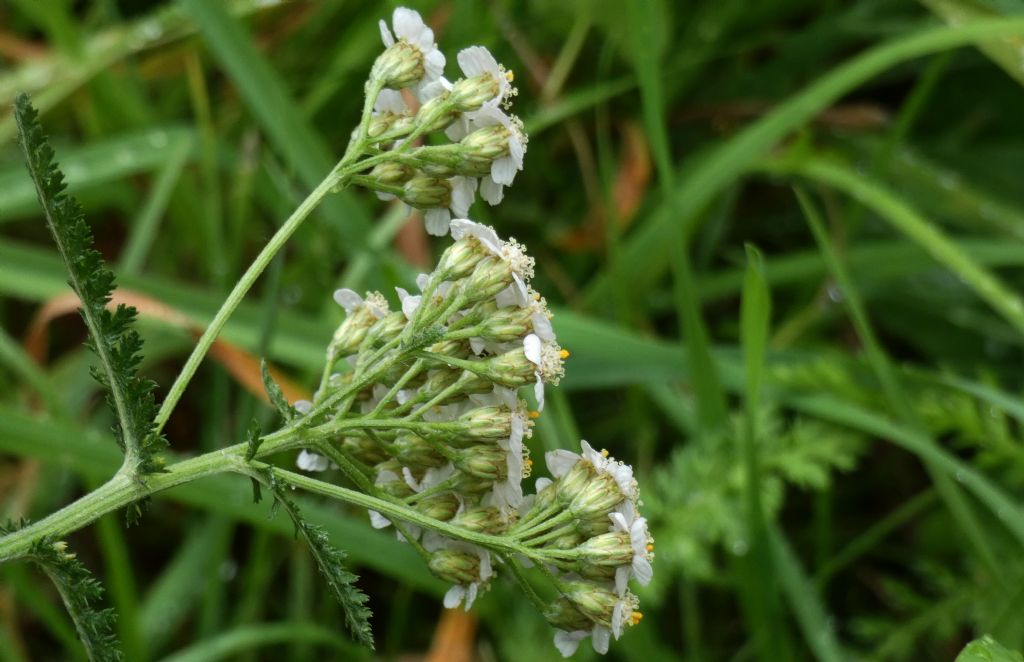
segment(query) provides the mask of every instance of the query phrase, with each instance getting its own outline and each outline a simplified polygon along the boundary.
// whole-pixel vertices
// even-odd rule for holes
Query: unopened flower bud
[[[459,279],[464,277],[473,271],[479,262],[490,254],[477,238],[468,236],[452,244],[441,256],[435,273],[443,280]]]
[[[492,507],[473,507],[459,513],[452,519],[451,523],[473,531],[495,535],[502,535],[508,528],[508,518],[503,516],[499,508]]]
[[[629,533],[622,531],[614,531],[595,536],[590,538],[577,548],[582,559],[594,565],[613,566],[627,565],[632,563],[634,552]]]
[[[447,549],[443,549],[433,553],[428,566],[434,574],[441,579],[454,584],[465,585],[481,581],[480,570],[481,563],[478,555],[474,553]]]
[[[416,510],[422,514],[435,520],[442,521],[447,521],[451,520],[458,510],[460,503],[458,498],[452,491],[421,498],[415,505]]]
[[[457,469],[470,476],[493,482],[504,479],[508,474],[508,463],[506,451],[498,446],[489,444],[472,446],[457,452],[452,461]]]
[[[356,352],[370,330],[388,311],[388,303],[380,293],[374,292],[368,294],[365,300],[353,291],[344,289],[335,292],[334,299],[346,309],[347,317],[336,330],[328,348],[329,360],[333,360]]]
[[[367,338],[372,346],[385,343],[397,337],[406,326],[407,319],[402,311],[396,311],[386,315],[376,322],[367,333]]]
[[[342,445],[346,452],[350,454],[360,461],[370,466],[375,465],[388,459],[388,455],[377,443],[370,439],[363,437],[348,437],[343,440]]]
[[[370,81],[378,81],[384,88],[399,89],[413,85],[422,80],[425,74],[424,57],[421,50],[404,40],[400,40],[387,48],[375,61],[370,72]]]
[[[423,469],[443,466],[447,461],[433,446],[419,436],[407,433],[403,433],[397,437],[392,448],[395,458],[402,464],[414,469]]]
[[[607,626],[620,633],[623,618],[629,618],[637,605],[636,597],[628,593],[625,597],[621,598],[613,591],[590,582],[582,581],[572,581],[562,584],[560,588],[565,598],[585,616],[593,622]]]
[[[511,435],[512,413],[509,408],[502,406],[488,406],[474,409],[459,417],[458,422],[462,424],[461,435],[465,438],[477,440],[499,440],[506,439]]]
[[[592,479],[573,499],[567,508],[580,520],[584,520],[594,517],[599,517],[608,513],[625,500],[624,496],[618,484],[612,476],[605,472],[597,472]]]
[[[461,79],[455,82],[450,93],[451,103],[458,112],[473,112],[479,110],[483,104],[494,99],[501,91],[500,82],[488,73],[469,78]]]
[[[530,308],[523,308],[516,306],[507,306],[503,308],[495,308],[493,312],[485,317],[480,324],[480,337],[490,342],[510,342],[521,339],[532,331],[531,321],[532,313]]]
[[[476,496],[481,495],[491,490],[494,484],[494,481],[476,476],[463,472],[456,473],[456,481],[453,490],[458,493],[466,495]]]
[[[589,484],[597,472],[592,464],[583,460],[579,460],[553,485],[559,502],[565,505],[570,504]]]
[[[445,129],[454,121],[458,114],[452,106],[448,92],[444,92],[422,104],[415,116],[416,125],[422,126],[423,133],[431,133]]]
[[[496,124],[475,130],[460,141],[460,152],[461,159],[458,166],[458,173],[465,176],[484,176],[490,174],[492,164],[496,160],[509,154],[509,144],[510,130],[500,124]]]
[[[439,208],[446,208],[450,206],[452,189],[450,181],[446,179],[434,177],[416,176],[404,183],[400,198],[406,203],[413,207],[420,209]]]
[[[527,359],[522,349],[517,348],[498,356],[479,362],[478,369],[487,377],[499,385],[510,388],[516,388],[535,381],[536,366]]]
[[[392,185],[402,185],[414,176],[415,172],[412,168],[406,165],[394,162],[386,162],[379,164],[372,169],[367,176],[383,184]]]
[[[590,630],[593,626],[593,622],[589,619],[566,598],[561,596],[550,604],[543,614],[549,623],[556,628],[567,631]]]

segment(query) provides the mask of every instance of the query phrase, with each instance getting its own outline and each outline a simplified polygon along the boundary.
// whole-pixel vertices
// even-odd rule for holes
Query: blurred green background
[[[645,620],[613,645],[608,658],[630,660],[868,659],[947,660],[985,632],[1018,651],[1024,644],[1024,370],[1024,244],[1024,7],[1015,1],[576,1],[411,2],[435,29],[453,77],[457,49],[483,43],[516,75],[516,109],[531,136],[524,169],[499,208],[477,202],[470,215],[525,243],[538,261],[537,287],[556,308],[555,327],[571,357],[530,442],[535,457],[585,438],[635,466],[656,542],[655,581],[640,593]],[[67,305],[64,270],[51,246],[15,138],[10,106],[18,90],[32,94],[74,193],[83,202],[100,248],[141,310],[146,374],[168,386],[194,340],[175,312],[202,326],[264,241],[338,158],[358,117],[363,80],[381,47],[376,23],[396,5],[376,2],[5,0],[0,12],[0,517],[41,517],[108,477],[120,463],[77,320]],[[118,514],[72,536],[73,548],[105,583],[128,660],[358,659],[364,655],[345,642],[339,613],[286,520],[252,504],[245,481],[227,478],[186,485],[155,499],[140,525],[125,530]],[[266,356],[297,384],[312,385],[340,310],[329,298],[336,286],[393,291],[431,263],[447,242],[425,237],[419,219],[354,190],[327,199],[272,265],[232,321],[166,428],[173,453],[191,454],[236,442],[254,413],[272,422],[272,411],[253,394],[250,355]],[[380,659],[537,660],[557,658],[549,628],[513,588],[499,583],[467,619],[441,615],[442,587],[408,548],[370,526],[364,513],[303,497],[303,510],[349,553],[371,598]],[[51,588],[23,564],[0,567],[0,660],[82,659],[72,627]]]

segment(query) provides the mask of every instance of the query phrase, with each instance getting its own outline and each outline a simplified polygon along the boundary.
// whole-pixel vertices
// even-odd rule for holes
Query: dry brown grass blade
[[[430,650],[425,658],[426,662],[470,662],[474,659],[473,646],[477,622],[475,617],[460,609],[445,609],[437,626]]]
[[[45,363],[46,359],[50,325],[57,318],[77,311],[80,302],[76,295],[68,293],[51,299],[38,309],[25,333],[24,344],[27,353],[38,363]],[[263,388],[258,359],[247,351],[223,339],[217,339],[211,348],[210,357],[224,367],[243,388],[265,401],[269,401]],[[120,287],[115,292],[110,305],[124,304],[135,307],[141,317],[162,322],[174,327],[184,329],[197,337],[204,331],[201,326],[179,311],[147,295]],[[272,367],[270,371],[290,403],[300,399],[307,399],[311,396],[307,390],[296,384]]]

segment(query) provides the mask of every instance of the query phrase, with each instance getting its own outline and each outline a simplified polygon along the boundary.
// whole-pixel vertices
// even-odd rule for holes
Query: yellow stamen
[[[504,74],[508,82],[510,83],[514,81],[514,73],[512,70],[508,70],[504,72]]]
[[[608,457],[609,455],[609,451],[606,449],[602,449],[600,452],[600,454],[604,457]]]
[[[538,410],[532,410],[528,412],[528,417],[531,419],[535,419],[539,418],[541,414]]]
[[[569,351],[565,349],[561,349],[559,353],[560,358],[563,360],[567,359],[570,355]]]
[[[643,614],[638,611],[633,611],[631,615],[631,619],[632,625],[637,625],[643,618]]]
[[[650,543],[646,545],[646,548],[647,552],[653,552],[654,550],[654,544],[652,543]]]
[[[525,460],[525,465],[528,467],[532,467],[534,463],[533,464],[533,460],[528,458],[528,459]]]

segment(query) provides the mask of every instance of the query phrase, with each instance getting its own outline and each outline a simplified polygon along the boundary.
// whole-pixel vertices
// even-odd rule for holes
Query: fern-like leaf
[[[73,622],[90,662],[116,662],[123,659],[114,629],[116,617],[112,609],[97,609],[96,606],[105,590],[73,553],[68,552],[66,543],[43,539],[34,545],[29,555],[30,559],[40,566],[56,587]]]
[[[114,275],[106,267],[100,255],[93,247],[93,236],[77,200],[67,194],[64,178],[54,161],[54,154],[40,125],[37,113],[26,95],[20,94],[15,102],[15,117],[28,170],[33,181],[49,228],[69,273],[69,284],[81,301],[80,311],[89,333],[88,345],[100,359],[91,374],[105,387],[108,402],[117,419],[114,430],[118,444],[126,456],[126,464],[136,476],[161,471],[164,464],[158,454],[166,445],[164,438],[155,432],[153,422],[156,412],[153,382],[137,375],[142,340],[133,327],[137,312],[133,307],[119,305],[112,311],[108,308],[115,283]]]
[[[369,597],[354,584],[359,579],[356,575],[348,571],[345,564],[346,556],[343,551],[333,546],[326,532],[320,527],[307,521],[302,517],[297,504],[289,499],[283,487],[277,481],[271,468],[264,473],[267,484],[274,495],[276,504],[287,512],[295,527],[297,536],[301,536],[308,546],[321,574],[326,581],[333,595],[343,609],[348,629],[356,640],[370,649],[374,650],[374,641],[369,619],[372,614],[366,604]]]
[[[270,373],[266,359],[261,359],[260,367],[261,371],[261,375],[265,390],[272,404],[285,421],[291,421],[294,417],[296,413],[294,408],[288,403],[280,387]]]

